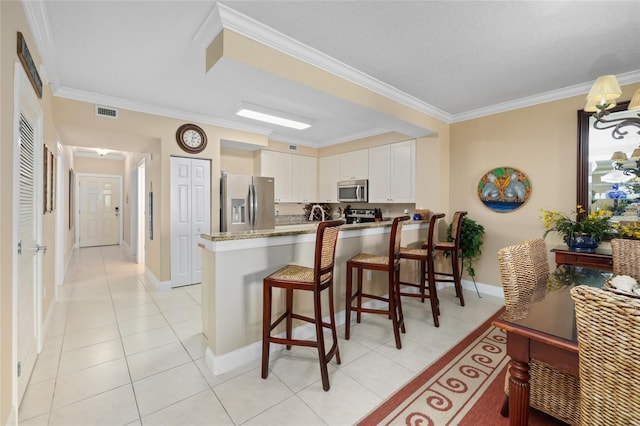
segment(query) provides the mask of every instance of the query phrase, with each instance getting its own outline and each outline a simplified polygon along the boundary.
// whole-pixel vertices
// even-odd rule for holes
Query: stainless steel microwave
[[[338,202],[368,202],[368,180],[364,179],[362,180],[357,180],[339,181],[337,184]]]

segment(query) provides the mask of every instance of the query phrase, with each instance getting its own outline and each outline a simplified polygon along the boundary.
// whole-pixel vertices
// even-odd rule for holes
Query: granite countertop
[[[240,232],[222,232],[210,234],[201,234],[201,238],[214,242],[248,239],[297,235],[307,234],[316,232],[318,222],[307,222],[304,224],[293,224],[301,227],[290,227],[286,225],[279,229],[267,230],[260,230]],[[350,230],[358,230],[385,227],[389,227],[393,224],[391,219],[386,221],[364,223],[348,224],[342,225],[341,229],[345,231]],[[428,223],[428,220],[419,220],[415,221],[410,219],[404,224],[415,224]]]

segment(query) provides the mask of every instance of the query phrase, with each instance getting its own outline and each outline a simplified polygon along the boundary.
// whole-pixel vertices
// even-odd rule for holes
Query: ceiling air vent
[[[294,144],[289,144],[288,148],[290,152],[291,151],[296,151],[298,150],[298,146]]]
[[[96,114],[97,116],[110,118],[117,119],[118,117],[118,110],[114,108],[104,106],[96,105]]]

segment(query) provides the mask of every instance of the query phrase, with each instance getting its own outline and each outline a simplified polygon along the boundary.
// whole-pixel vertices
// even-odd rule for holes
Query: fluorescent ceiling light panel
[[[301,121],[305,119],[296,117],[290,114],[281,112],[257,105],[244,102],[242,102],[242,108],[235,114],[243,117],[278,125],[300,130],[303,130],[311,127],[310,120]]]

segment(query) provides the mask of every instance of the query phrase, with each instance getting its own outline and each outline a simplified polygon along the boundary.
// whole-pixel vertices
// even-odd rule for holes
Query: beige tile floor
[[[315,352],[309,348],[299,348],[272,358],[268,380],[261,379],[259,361],[220,376],[212,376],[204,362],[206,340],[201,333],[200,285],[159,291],[144,278],[143,268],[132,262],[119,246],[81,249],[74,254],[64,285],[58,289],[58,299],[43,350],[39,356],[19,411],[19,425],[24,426],[47,425],[190,425],[352,425],[484,321],[502,305],[501,299],[485,295],[480,299],[472,292],[465,293],[466,307],[460,307],[451,288],[441,289],[441,327],[434,328],[428,305],[407,297],[403,302],[407,326],[402,350],[396,350],[389,321],[381,316],[372,316],[352,326],[352,338],[347,342],[343,337],[343,326],[339,327],[342,365],[332,364],[330,370],[331,391],[323,392]]]

